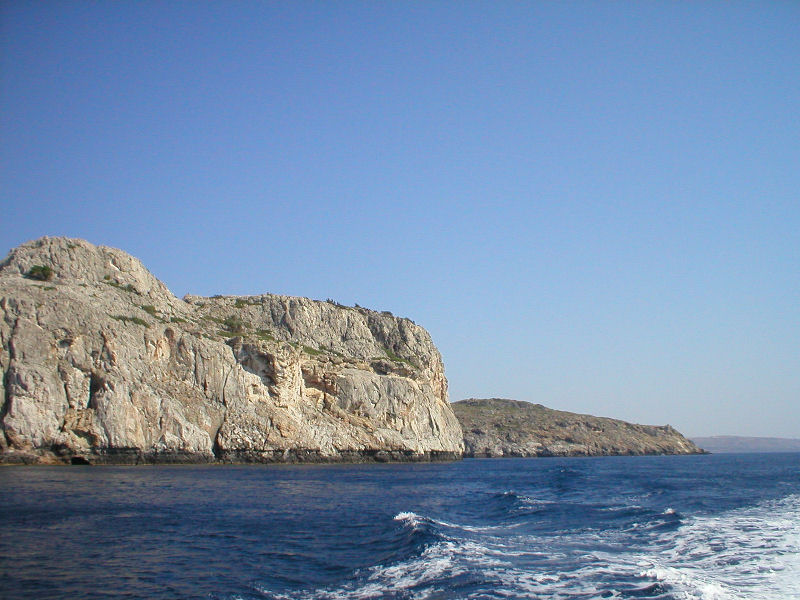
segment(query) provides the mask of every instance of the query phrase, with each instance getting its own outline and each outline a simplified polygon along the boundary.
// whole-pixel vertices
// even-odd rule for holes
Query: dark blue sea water
[[[0,595],[4,598],[164,598],[267,599],[656,598],[669,599],[800,598],[800,454],[669,457],[465,460],[457,463],[335,466],[77,467],[0,468]]]

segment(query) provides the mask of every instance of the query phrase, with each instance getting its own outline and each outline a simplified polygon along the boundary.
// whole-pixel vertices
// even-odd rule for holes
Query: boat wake
[[[403,598],[414,599],[459,598],[514,598],[525,597],[578,600],[600,598],[627,598],[701,600],[775,599],[800,597],[800,496],[795,495],[715,516],[684,518],[668,506],[657,512],[635,506],[605,507],[617,519],[625,519],[611,527],[585,527],[553,534],[533,533],[517,520],[496,526],[460,525],[408,512],[397,513],[390,528],[401,528],[392,532],[409,540],[390,561],[355,571],[345,583],[324,589],[309,589],[282,595],[259,589],[259,596],[272,599],[323,600]],[[541,506],[529,499],[510,494],[497,500],[517,516],[525,504],[538,508],[530,513],[534,521]]]
[[[668,548],[654,558],[642,557],[641,565],[646,567],[641,574],[682,591],[685,598],[720,599],[768,599],[800,597],[800,496],[793,495],[780,500],[766,502],[751,508],[735,510],[720,516],[694,518],[668,538]]]

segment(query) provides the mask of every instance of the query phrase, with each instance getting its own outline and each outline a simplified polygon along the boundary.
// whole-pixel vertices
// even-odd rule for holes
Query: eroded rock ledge
[[[518,457],[695,454],[704,453],[701,449],[670,426],[654,426],[633,424],[618,420],[553,410],[537,404],[505,399],[467,399],[451,404],[464,432],[466,457]]]
[[[463,433],[449,405],[442,358],[425,330],[409,320],[366,309],[279,295],[197,297],[177,298],[136,259],[122,251],[68,238],[44,238],[16,247],[0,265],[0,403],[0,462],[106,463],[175,462],[313,462],[458,459],[463,451]]]

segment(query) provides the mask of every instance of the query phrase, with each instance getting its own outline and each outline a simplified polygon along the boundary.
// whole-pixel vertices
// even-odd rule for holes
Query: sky
[[[136,256],[177,295],[284,293],[391,311],[428,328],[444,359],[451,400],[473,397],[511,397],[556,408],[652,424],[671,424],[687,435],[800,436],[800,2],[156,2],[0,2],[0,254],[42,235],[65,235],[119,248]]]

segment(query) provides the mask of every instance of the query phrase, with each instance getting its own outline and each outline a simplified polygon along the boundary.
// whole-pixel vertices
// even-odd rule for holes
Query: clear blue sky
[[[41,235],[68,235],[124,249],[138,257],[178,295],[286,293],[394,311],[428,328],[445,358],[452,398],[499,396],[646,423],[670,423],[689,435],[732,434],[800,437],[800,2],[37,2],[0,2],[0,252]]]

